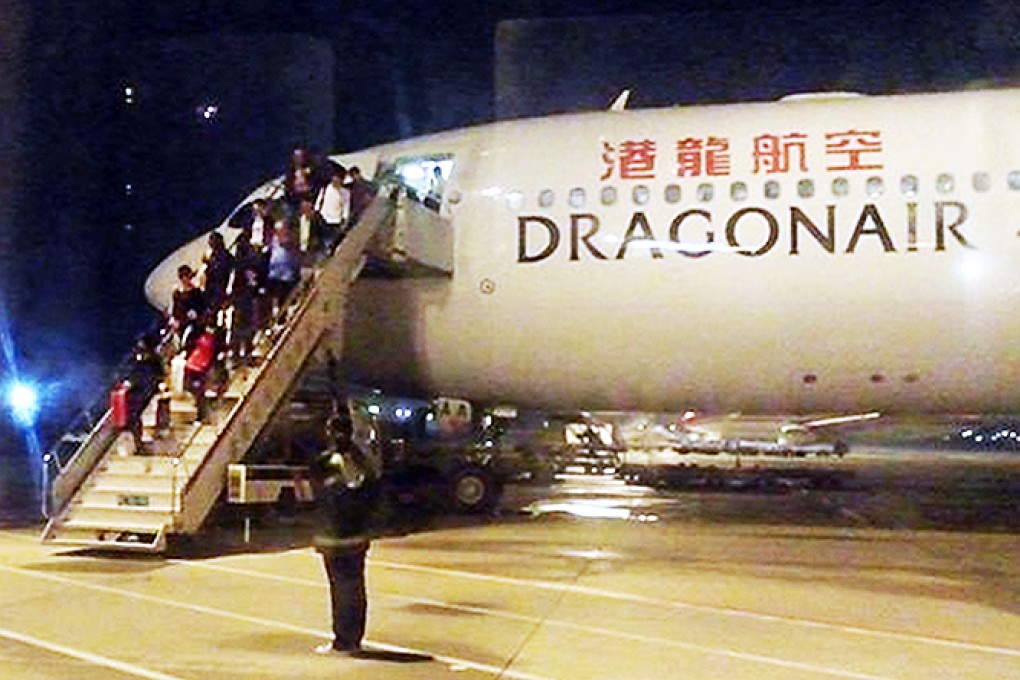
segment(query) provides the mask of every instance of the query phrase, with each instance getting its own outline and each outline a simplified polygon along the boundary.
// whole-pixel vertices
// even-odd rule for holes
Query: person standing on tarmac
[[[326,424],[329,446],[313,462],[310,472],[319,509],[321,526],[314,539],[315,548],[322,556],[329,583],[332,616],[333,640],[314,649],[319,655],[332,653],[352,655],[359,653],[366,626],[367,600],[365,581],[365,562],[370,543],[376,511],[380,496],[380,470],[372,457],[361,450],[352,440],[352,425],[348,414],[337,409]]]

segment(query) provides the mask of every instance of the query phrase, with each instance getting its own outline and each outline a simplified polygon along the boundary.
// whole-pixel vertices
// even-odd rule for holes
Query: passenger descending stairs
[[[215,400],[206,423],[195,422],[195,408],[189,395],[177,395],[171,402],[170,432],[158,437],[153,428],[155,400],[145,409],[142,451],[135,451],[131,435],[116,436],[107,413],[58,474],[51,487],[51,517],[41,538],[47,542],[123,550],[163,552],[169,536],[195,534],[214,506],[225,485],[228,465],[240,461],[283,400],[327,331],[335,353],[341,352],[337,344],[350,289],[364,263],[365,251],[374,234],[393,220],[394,208],[388,198],[377,198],[331,256],[313,271],[291,304],[288,323],[260,344],[263,356],[256,366],[234,369],[224,394]]]

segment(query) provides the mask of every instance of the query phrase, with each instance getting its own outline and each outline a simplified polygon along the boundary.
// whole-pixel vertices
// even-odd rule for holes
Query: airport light
[[[20,426],[28,428],[34,425],[39,412],[39,400],[37,390],[31,385],[22,381],[14,381],[8,385],[5,396],[6,402],[13,418]]]

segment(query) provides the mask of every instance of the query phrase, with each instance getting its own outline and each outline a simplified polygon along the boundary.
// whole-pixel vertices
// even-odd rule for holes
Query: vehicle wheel
[[[498,502],[501,490],[490,472],[476,467],[468,467],[460,470],[451,478],[449,486],[449,501],[456,512],[472,513],[484,512],[492,509]]]

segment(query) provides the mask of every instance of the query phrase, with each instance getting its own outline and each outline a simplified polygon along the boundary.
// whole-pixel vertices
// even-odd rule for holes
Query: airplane
[[[767,414],[1004,413],[1020,411],[1020,212],[1020,89],[881,96],[836,93],[794,96],[771,102],[633,110],[619,102],[609,110],[489,123],[330,157],[346,167],[357,166],[375,182],[419,197],[436,167],[444,179],[437,215],[453,228],[452,273],[444,276],[375,276],[368,268],[355,285],[346,322],[342,366],[349,379],[402,394],[454,395],[474,401],[550,409]],[[179,263],[199,261],[206,242],[206,234],[167,256],[146,281],[146,296],[156,307],[166,309]],[[241,205],[274,192],[277,178],[256,189]]]

